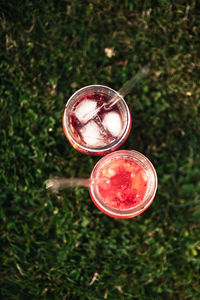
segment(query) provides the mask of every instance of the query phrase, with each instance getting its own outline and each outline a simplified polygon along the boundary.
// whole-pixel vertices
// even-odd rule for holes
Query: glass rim
[[[72,95],[68,100],[65,106],[64,112],[63,115],[63,127],[66,137],[69,136],[73,143],[84,150],[85,151],[87,151],[91,153],[97,153],[95,152],[102,153],[109,151],[108,152],[117,147],[121,143],[128,133],[130,128],[129,129],[131,122],[131,117],[129,109],[127,104],[123,97],[116,91],[108,86],[95,84],[93,85],[88,85],[81,88],[74,93]],[[81,143],[78,142],[74,137],[73,132],[71,132],[70,128],[68,125],[68,120],[66,114],[66,110],[70,103],[77,95],[83,91],[92,88],[100,88],[109,90],[120,97],[120,101],[125,108],[126,113],[127,117],[126,120],[126,125],[123,132],[120,137],[121,138],[116,138],[113,142],[105,146],[101,147],[92,147],[86,146]]]
[[[152,163],[146,156],[139,152],[135,150],[118,150],[108,154],[99,160],[94,167],[89,178],[94,179],[98,173],[106,163],[117,158],[126,158],[133,159],[143,166],[148,167],[148,172],[150,172],[148,179],[148,181],[152,181],[153,186],[149,186],[150,184],[148,183],[148,188],[146,192],[143,200],[137,205],[131,208],[119,210],[120,209],[111,208],[105,205],[98,197],[97,190],[96,186],[90,186],[89,189],[90,195],[95,205],[103,212],[108,215],[112,217],[119,218],[131,218],[136,216],[140,214],[148,208],[154,200],[157,189],[158,181],[156,171]]]

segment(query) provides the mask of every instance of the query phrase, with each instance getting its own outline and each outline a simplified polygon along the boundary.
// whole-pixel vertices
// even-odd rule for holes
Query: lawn
[[[113,300],[128,299],[199,299],[200,291],[200,156],[200,69],[199,50],[200,6],[197,1],[169,1],[165,0],[149,1],[130,0],[52,1],[8,1],[2,0],[0,4],[0,72],[1,76],[0,97],[1,124],[0,129],[0,187],[1,250],[0,255],[0,291],[1,299],[86,299],[92,300],[109,299]],[[104,84],[116,90],[143,66],[149,64],[150,73],[126,98],[133,119],[131,132],[122,149],[134,149],[146,155],[155,166],[158,176],[158,190],[153,204],[142,214],[132,219],[124,220],[113,219],[105,215],[96,208],[90,198],[87,188],[71,188],[56,194],[46,191],[44,181],[51,177],[88,177],[99,158],[81,154],[72,147],[65,137],[62,128],[62,115],[67,100],[77,89],[90,84]]]

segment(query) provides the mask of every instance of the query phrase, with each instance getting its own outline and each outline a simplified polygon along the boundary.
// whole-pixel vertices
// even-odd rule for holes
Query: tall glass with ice
[[[74,148],[85,154],[91,155],[102,156],[111,152],[119,148],[124,143],[128,136],[131,128],[131,118],[129,109],[124,99],[114,90],[106,86],[100,85],[91,85],[82,88],[73,94],[67,102],[63,115],[63,127],[65,135]],[[112,106],[106,106],[107,102],[117,96],[120,99]]]

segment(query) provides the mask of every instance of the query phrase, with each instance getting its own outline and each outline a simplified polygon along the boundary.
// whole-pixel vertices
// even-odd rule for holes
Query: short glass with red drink
[[[95,205],[104,213],[115,218],[131,218],[140,214],[150,206],[154,198],[157,188],[157,177],[155,169],[149,159],[139,152],[132,150],[119,150],[105,156],[99,160],[93,169],[90,177],[91,181],[95,180],[98,184],[91,184],[89,188],[91,197]]]
[[[126,140],[131,130],[131,117],[129,109],[123,97],[116,91],[106,86],[100,85],[91,85],[82,88],[73,94],[67,102],[63,115],[63,127],[65,135],[74,148],[85,154],[91,155],[102,156],[118,149]],[[119,99],[113,106],[105,105],[115,97],[119,97]]]

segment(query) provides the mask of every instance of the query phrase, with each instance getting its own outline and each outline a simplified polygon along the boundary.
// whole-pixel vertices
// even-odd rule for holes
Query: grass
[[[200,201],[200,156],[199,152],[200,130],[199,28],[200,24],[200,7],[197,1],[176,1],[177,5],[167,0],[155,1],[154,5],[149,1],[110,1],[106,0],[86,1],[12,1],[2,0],[0,5],[1,29],[0,71],[1,75],[0,98],[1,115],[0,154],[1,204],[0,208],[1,226],[1,265],[0,269],[1,299],[168,299],[199,299],[200,287],[199,273],[200,269],[200,236],[199,231]],[[141,67],[149,62],[151,67],[151,73],[126,99],[133,118],[132,132],[122,148],[139,150],[152,161],[158,173],[159,185],[155,201],[149,209],[138,217],[128,220],[116,220],[102,214],[92,203],[87,188],[69,189],[57,195],[49,194],[44,187],[44,181],[51,176],[71,176],[88,177],[98,158],[83,155],[73,149],[64,136],[61,119],[66,101],[76,90],[86,85],[98,83],[117,89]],[[105,48],[114,48],[115,55],[110,58],[106,56]]]

